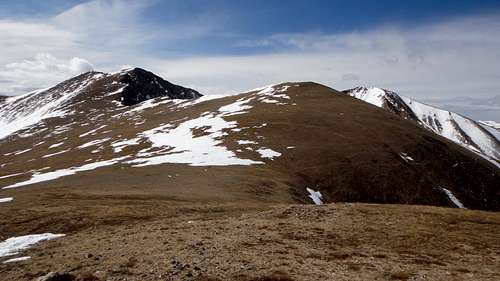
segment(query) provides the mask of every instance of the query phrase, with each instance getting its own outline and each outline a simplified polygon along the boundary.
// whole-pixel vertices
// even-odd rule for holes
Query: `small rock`
[[[94,276],[101,280],[102,280],[106,279],[107,275],[107,272],[103,271],[96,271],[94,274]]]
[[[36,279],[36,281],[74,281],[76,277],[71,274],[67,273],[49,272],[49,273],[43,276]]]

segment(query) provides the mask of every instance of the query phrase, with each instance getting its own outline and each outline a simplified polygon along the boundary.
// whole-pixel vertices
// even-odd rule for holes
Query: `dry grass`
[[[389,205],[341,204],[325,206],[275,206],[193,205],[174,205],[170,201],[149,206],[151,219],[141,221],[132,216],[120,224],[90,224],[86,227],[79,228],[64,238],[45,243],[25,253],[33,258],[28,262],[12,265],[0,264],[0,274],[9,280],[31,280],[47,271],[69,272],[77,278],[105,275],[108,281],[127,280],[169,280],[338,280],[411,280],[425,277],[434,280],[453,280],[457,276],[479,280],[492,280],[499,274],[500,238],[500,215],[496,213],[416,206]],[[133,210],[140,213],[148,211],[139,204],[136,208],[121,208],[117,202],[107,213],[88,213],[96,217]],[[28,226],[36,222],[29,220]]]

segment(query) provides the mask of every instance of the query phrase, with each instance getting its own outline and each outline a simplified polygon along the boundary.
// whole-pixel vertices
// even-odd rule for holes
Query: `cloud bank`
[[[498,15],[467,17],[406,29],[388,26],[374,28],[370,30],[339,34],[306,33],[302,34],[278,34],[265,38],[238,42],[239,47],[268,47],[275,51],[265,54],[236,56],[203,57],[162,61],[159,68],[167,75],[186,82],[197,83],[202,87],[218,89],[216,85],[224,85],[229,89],[244,89],[264,84],[285,81],[310,80],[326,84],[338,89],[343,89],[361,85],[385,87],[415,98],[471,96],[484,97],[498,94],[500,87],[500,65],[494,62],[500,60],[500,23]]]
[[[225,51],[190,54],[188,46],[199,46],[215,38],[214,31],[224,32],[226,27],[215,18],[194,15],[188,19],[165,26],[158,26],[145,19],[144,11],[154,6],[155,1],[98,0],[81,4],[50,18],[29,20],[0,19],[0,53],[0,93],[19,94],[27,89],[48,86],[78,72],[90,69],[91,62],[98,71],[114,71],[125,63],[149,69],[174,82],[196,88],[205,94],[232,93],[268,84],[286,81],[315,81],[341,90],[359,85],[384,87],[418,99],[442,97],[450,98],[459,96],[482,97],[498,95],[500,87],[500,49],[500,16],[496,14],[467,16],[411,27],[387,26],[376,26],[370,29],[331,34],[321,32],[289,33],[274,34],[260,38],[246,38],[243,33],[221,39],[216,43],[225,46],[220,50],[236,50],[239,55],[231,55]]]
[[[3,90],[4,94],[16,93],[25,93],[37,89],[46,87],[82,73],[93,70],[93,66],[85,59],[74,57],[68,60],[63,60],[59,59],[49,54],[41,53],[36,55],[33,59],[29,59],[19,62],[6,64],[0,74],[0,85],[5,84],[0,92],[1,95]]]

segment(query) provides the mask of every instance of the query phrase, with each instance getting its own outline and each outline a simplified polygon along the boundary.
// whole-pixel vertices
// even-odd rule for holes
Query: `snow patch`
[[[349,95],[356,98],[364,101],[374,105],[378,107],[383,107],[385,99],[386,93],[383,89],[373,87],[365,88],[359,87],[361,88],[358,88],[354,91],[350,92]]]
[[[248,140],[239,140],[236,142],[240,145],[251,144],[257,144],[256,142]]]
[[[314,191],[313,189],[307,188],[306,189],[310,195],[308,195],[309,199],[310,197],[316,205],[322,205],[323,203],[322,198],[323,200],[323,197],[320,191]]]
[[[209,114],[183,122],[171,130],[170,125],[162,126],[142,133],[152,144],[152,148],[160,148],[160,153],[157,151],[141,151],[138,158],[128,162],[137,167],[167,163],[181,163],[188,164],[192,166],[213,166],[242,165],[261,164],[262,162],[239,158],[225,147],[221,146],[222,142],[221,137],[224,136],[223,130],[236,127],[237,123],[233,121],[228,122],[219,115],[213,114]],[[193,135],[194,129],[203,129],[204,135],[198,136]]]
[[[282,155],[282,154],[271,149],[267,148],[260,148],[256,150],[261,156],[263,158],[271,159],[271,160]]]
[[[409,156],[405,153],[404,154],[403,152],[399,154],[402,159],[406,162],[414,161],[414,159],[413,158]]]
[[[113,95],[121,93],[125,89],[127,85],[124,86],[115,91],[108,93],[105,95],[106,97],[109,96],[113,96]],[[115,82],[117,81],[112,81]]]
[[[97,169],[97,168],[109,166],[115,164],[124,157],[120,158],[91,163],[78,167],[73,167],[65,169],[62,169],[45,173],[40,173],[38,172],[33,174],[30,179],[25,181],[13,184],[2,188],[2,189],[6,189],[19,187],[33,184],[41,182],[49,181],[57,179],[66,176],[73,175],[79,172],[87,171]]]
[[[105,142],[109,140],[110,140],[110,138],[106,138],[104,139],[98,140],[94,140],[79,146],[77,148],[81,149],[86,148],[88,147],[97,145]]]
[[[186,107],[194,105],[200,103],[212,100],[219,99],[231,96],[234,96],[232,95],[205,95],[193,100],[181,100],[179,101],[183,101],[177,105],[180,107]]]
[[[103,128],[107,127],[107,125],[103,125],[99,127],[89,131],[78,136],[80,137],[84,137],[88,135],[92,134]]]
[[[70,149],[66,150],[59,151],[55,153],[45,155],[41,158],[47,158],[61,154],[65,153],[71,150],[68,150]]]
[[[138,167],[168,163],[179,163],[188,164],[192,166],[215,166],[242,165],[263,164],[263,162],[246,159],[238,158],[235,153],[229,150],[223,145],[222,139],[227,133],[223,130],[230,130],[237,127],[237,121],[226,121],[223,117],[231,116],[244,113],[252,107],[246,104],[252,99],[244,98],[240,98],[235,102],[222,106],[215,112],[205,112],[197,118],[185,121],[174,127],[169,124],[160,126],[156,128],[143,132],[140,136],[146,138],[152,144],[151,148],[142,150],[137,154],[137,158],[126,162]],[[196,130],[196,135],[192,133]]]
[[[4,203],[11,202],[15,199],[12,197],[7,197],[5,198],[0,198],[0,203]]]
[[[52,144],[54,145],[49,146],[49,149],[58,147],[64,144],[64,142],[59,142],[61,143]]]
[[[252,106],[245,104],[252,100],[250,99],[240,99],[235,102],[231,104],[220,107],[218,111],[222,113],[222,116],[230,116],[242,114],[247,112],[246,110],[250,109],[253,107]]]
[[[15,237],[10,238],[0,243],[0,257],[10,256],[19,254],[20,251],[28,249],[31,246],[40,242],[54,239],[65,236],[65,234],[59,234],[45,233],[43,234],[38,234],[30,235]]]
[[[463,204],[459,201],[459,199],[455,197],[453,193],[449,190],[445,188],[439,187],[438,188],[442,191],[443,191],[454,204],[456,207],[464,209],[465,208]]]
[[[10,153],[3,154],[6,156],[14,155],[18,155],[22,154],[31,150],[31,148],[29,149],[17,151]]]
[[[288,86],[282,86],[280,89],[276,90],[276,86],[269,86],[265,88],[256,93],[255,95],[259,96],[258,101],[265,103],[281,105],[285,105],[288,103],[284,103],[281,99],[289,99],[291,98],[287,95],[283,93],[290,87]],[[282,94],[277,94],[280,93]]]
[[[25,174],[23,173],[15,173],[17,174],[13,174],[2,176],[0,176],[0,180],[1,179],[12,177],[19,175]]]
[[[4,264],[11,263],[15,262],[24,261],[31,259],[31,257],[29,256],[22,256],[24,257],[20,257],[9,259],[3,262]]]
[[[126,112],[127,113],[139,112],[149,108],[152,108],[163,104],[170,103],[173,101],[170,97],[157,97],[159,98],[150,99],[143,102],[139,104],[134,106],[133,108]]]

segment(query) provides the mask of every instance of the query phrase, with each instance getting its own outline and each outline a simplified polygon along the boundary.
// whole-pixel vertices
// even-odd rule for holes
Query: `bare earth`
[[[184,203],[158,199],[152,200],[130,197],[110,200],[94,198],[54,198],[32,207],[15,207],[24,203],[0,205],[1,211],[14,215],[0,218],[3,240],[12,233],[42,233],[49,230],[55,233],[67,233],[66,237],[42,243],[23,253],[33,258],[27,261],[0,265],[0,280],[33,280],[50,272],[68,273],[65,280],[153,280],[500,280],[500,213],[419,206],[338,203],[320,206],[308,205],[228,204]],[[34,219],[23,220],[23,216]]]

